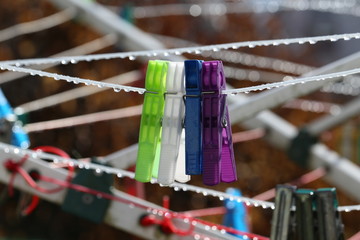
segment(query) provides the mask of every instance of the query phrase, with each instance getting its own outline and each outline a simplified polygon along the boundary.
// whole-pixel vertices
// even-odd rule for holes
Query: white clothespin
[[[162,129],[161,146],[160,161],[158,175],[158,182],[164,185],[168,185],[174,182],[180,143],[182,128],[182,123],[184,115],[184,104],[183,100],[184,90],[184,62],[169,62],[168,67],[166,87],[165,102],[164,113],[162,121]]]

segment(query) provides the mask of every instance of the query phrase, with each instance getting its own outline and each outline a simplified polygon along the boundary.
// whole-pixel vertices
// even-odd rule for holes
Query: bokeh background
[[[219,4],[212,15],[199,14],[197,6],[185,14],[173,15],[164,10],[166,14],[159,16],[141,16],[141,7],[174,4],[199,4],[199,1],[141,1],[99,0],[98,3],[104,4],[121,17],[126,15],[128,20],[137,27],[148,33],[183,39],[194,43],[179,42],[165,37],[160,38],[167,47],[188,46],[196,43],[201,45],[255,40],[299,37],[356,32],[360,23],[360,17],[350,15],[308,10],[304,11],[297,10],[257,12],[248,12],[230,13],[224,12],[221,4],[236,3],[236,1],[214,1]],[[0,239],[139,239],[132,235],[102,224],[95,224],[61,211],[60,207],[44,201],[37,208],[30,216],[23,217],[18,214],[23,194],[18,191],[14,197],[2,196],[0,208]],[[32,147],[43,145],[51,145],[61,148],[75,158],[83,158],[95,156],[103,156],[124,148],[137,142],[140,116],[128,118],[112,120],[59,129],[29,133]],[[290,160],[284,152],[273,148],[263,138],[234,144],[239,181],[231,184],[218,184],[214,189],[223,191],[228,187],[239,188],[245,196],[252,197],[274,187],[278,184],[292,181],[309,171],[298,166]],[[0,42],[0,60],[4,60],[47,57],[104,36],[93,30],[92,23],[83,21],[79,16],[74,19],[52,28],[38,32],[19,36],[9,40]],[[102,92],[29,113],[22,117],[24,124],[44,121],[115,109],[141,104],[143,100],[143,95],[108,90]],[[311,45],[307,44],[270,47],[244,48],[238,51],[287,60],[313,67],[319,67],[360,50],[359,40],[351,41],[324,42]],[[12,106],[16,107],[27,102],[78,87],[74,84],[37,76],[25,76],[14,81],[2,84],[1,87]],[[96,80],[101,80],[133,70],[140,70],[143,74],[146,66],[141,60],[115,59],[54,66],[46,71]],[[0,1],[0,30],[21,23],[43,18],[59,11],[49,0],[28,1],[24,0]],[[188,192],[182,192],[145,183],[145,198],[160,205],[164,195],[170,196],[170,208],[175,211],[181,211],[211,207],[222,206],[223,202],[217,199]],[[332,149],[344,155],[356,164],[360,163],[359,116],[323,134],[322,141]],[[272,211],[254,208],[248,208],[248,220],[251,231],[269,237]],[[274,111],[286,120],[299,127],[326,113],[315,111],[307,111],[279,106]],[[352,99],[352,95],[319,92],[301,98],[337,104],[342,104]],[[360,231],[360,212],[342,213],[346,238]],[[228,77],[227,81],[235,87],[251,86],[265,81],[261,77],[255,81],[246,75],[242,81]],[[340,205],[350,205],[359,203],[344,194],[338,189]],[[93,53],[105,53],[123,51],[120,39],[115,46],[108,47]],[[310,188],[331,187],[322,178],[301,188]],[[224,63],[224,65],[257,72],[257,68],[235,63]],[[136,81],[131,83],[132,86],[144,87],[144,74]],[[220,224],[223,216],[213,216],[204,218]],[[201,177],[193,177],[190,184],[202,186]],[[245,130],[235,125],[232,132],[239,132]],[[123,187],[125,181],[116,179],[119,187]],[[1,185],[0,190],[5,192],[7,186]],[[185,55],[196,60],[199,56]],[[271,79],[278,82],[283,79]]]

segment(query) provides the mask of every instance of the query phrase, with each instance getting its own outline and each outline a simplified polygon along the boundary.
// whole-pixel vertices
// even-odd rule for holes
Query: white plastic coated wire
[[[48,29],[54,27],[70,20],[75,16],[76,11],[72,8],[68,8],[58,13],[39,19],[29,22],[21,23],[2,30],[0,30],[0,42],[8,40],[21,35],[32,33]]]
[[[97,172],[103,172],[116,175],[118,178],[127,177],[132,179],[136,178],[134,172],[130,172],[128,171],[102,165],[87,162],[83,162],[73,159],[67,159],[54,155],[37,151],[27,150],[3,143],[0,143],[0,151],[16,156],[20,158],[25,156],[29,156],[33,159],[44,159],[49,160],[55,163],[61,163],[66,164],[77,167],[83,169],[91,169]],[[191,185],[178,183],[174,183],[167,187],[172,187],[175,191],[188,191],[195,192],[201,194],[205,196],[211,196],[216,197],[222,200],[228,199],[232,201],[244,202],[247,206],[275,209],[275,206],[273,202],[263,201],[245,197],[241,197],[232,195],[222,192],[210,189],[195,186]],[[360,205],[352,205],[350,206],[339,206],[338,211],[348,212],[353,211],[360,211]],[[153,184],[157,184],[156,179],[152,179],[151,182]]]
[[[165,49],[141,51],[96,54],[84,56],[74,56],[54,58],[44,58],[21,60],[0,61],[1,64],[15,65],[20,66],[46,64],[58,62],[63,64],[76,63],[80,61],[85,61],[106,60],[120,58],[129,58],[130,60],[134,60],[138,57],[147,57],[168,58],[169,55],[180,55],[185,53],[198,54],[204,51],[217,51],[231,49],[236,49],[244,47],[252,48],[260,46],[274,46],[294,44],[303,44],[307,43],[312,44],[323,41],[330,41],[334,42],[340,40],[345,40],[360,39],[360,33],[347,33],[345,34],[340,34],[321,36],[312,37],[294,38],[271,40],[250,41],[229,43],[223,44],[218,44],[202,46],[181,48]]]
[[[53,78],[56,80],[65,80],[74,84],[83,83],[87,85],[93,85],[101,88],[103,87],[112,88],[115,92],[119,92],[122,90],[126,92],[135,92],[143,95],[146,91],[146,89],[142,88],[126,86],[122,85],[91,80],[68,76],[54,73],[50,73],[38,70],[28,69],[30,68],[17,67],[0,63],[0,69],[5,70],[29,73],[31,75],[36,75],[48,77]],[[329,79],[335,78],[344,77],[351,75],[360,73],[360,68],[355,68],[355,69],[344,71],[321,75],[315,76],[298,78],[286,81],[280,82],[271,83],[263,84],[256,86],[247,87],[234,89],[223,90],[221,94],[231,95],[235,95],[241,93],[247,93],[255,91],[269,90],[269,89],[281,87],[298,84],[302,84],[315,81],[323,81]]]

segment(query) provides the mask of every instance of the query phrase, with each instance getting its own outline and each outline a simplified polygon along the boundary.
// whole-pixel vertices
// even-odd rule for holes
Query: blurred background
[[[97,2],[121,18],[157,39],[169,48],[247,41],[326,35],[357,32],[360,19],[356,1],[259,1],[169,1],[151,0],[141,1],[99,0]],[[117,119],[40,131],[26,127],[29,124],[134,106],[142,103],[143,95],[106,90],[87,96],[81,97],[52,106],[33,110],[19,115],[28,131],[32,148],[41,145],[51,145],[62,149],[75,158],[86,158],[94,156],[104,156],[136,143],[138,139],[140,116]],[[63,23],[38,31],[7,38],[5,30],[18,24],[38,20],[63,11],[50,0],[27,1],[23,0],[0,1],[0,60],[6,60],[47,57],[60,53],[97,39],[102,47],[94,47],[86,53],[76,53],[75,55],[129,51],[115,35],[105,35],[94,28],[98,22],[85,21],[80,13],[62,12]],[[242,48],[234,51],[206,52],[202,55],[184,54],[188,59],[224,59],[228,83],[237,88],[256,85],[269,82],[281,81],[287,76],[298,76],[360,50],[359,40],[328,42],[314,44],[298,44],[250,48]],[[2,197],[0,208],[0,239],[140,239],[132,235],[102,224],[98,225],[61,211],[60,207],[43,200],[31,215],[25,217],[18,214],[23,194],[18,192],[14,197]],[[229,187],[240,188],[244,196],[253,197],[283,183],[291,182],[309,171],[299,166],[289,159],[285,152],[274,148],[262,138],[264,132],[259,131],[257,135],[248,135],[249,141],[240,140],[234,144],[239,181],[229,184],[220,184],[211,188],[222,191]],[[339,82],[302,98],[297,102],[289,102],[272,110],[277,114],[296,126],[300,127],[313,120],[331,112],[331,106],[336,107],[349,101],[359,94],[359,84],[346,84]],[[38,76],[11,76],[3,70],[0,74],[0,86],[11,105],[15,108],[29,102],[83,86]],[[143,59],[114,59],[49,66],[46,71],[95,80],[102,80],[132,71],[136,71],[135,81],[127,84],[143,88],[146,63]],[[321,142],[359,166],[360,160],[360,120],[358,116],[334,128],[321,134]],[[216,198],[203,196],[195,193],[184,192],[145,183],[145,199],[161,205],[163,196],[168,195],[170,199],[170,210],[179,211],[221,206],[223,202]],[[269,236],[272,211],[255,208],[248,208],[248,220],[251,232]],[[347,238],[360,231],[360,212],[341,213]],[[351,205],[359,203],[338,189],[339,205]],[[300,187],[313,189],[332,186],[321,178]],[[265,60],[261,62],[245,54],[238,57],[237,53],[248,54],[289,61],[295,64]],[[203,218],[220,224],[223,216],[208,216]],[[189,184],[203,186],[201,177],[194,176]],[[233,125],[233,134],[242,132],[246,129]],[[119,188],[124,187],[125,181],[116,179]],[[1,185],[0,190],[6,192],[6,185]]]

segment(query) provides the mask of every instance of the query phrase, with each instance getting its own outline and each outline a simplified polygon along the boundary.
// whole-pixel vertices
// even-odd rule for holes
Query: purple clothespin
[[[203,149],[203,182],[207,185],[217,185],[220,181],[227,182],[231,182],[236,180],[236,170],[231,135],[231,128],[226,103],[226,96],[221,94],[221,90],[225,90],[225,79],[223,69],[222,61],[209,61],[202,64],[203,69],[202,74],[202,97],[203,105],[202,107],[203,137],[202,145]]]

